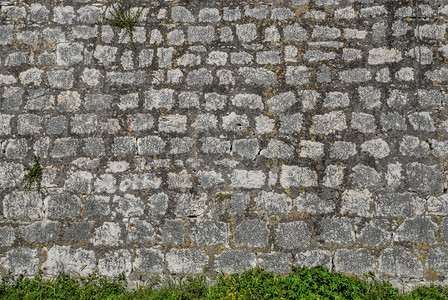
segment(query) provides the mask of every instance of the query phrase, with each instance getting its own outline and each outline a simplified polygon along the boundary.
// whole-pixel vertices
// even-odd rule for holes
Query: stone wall
[[[84,274],[95,271],[108,277],[124,271],[131,278],[163,273],[234,272],[258,266],[276,272],[287,272],[292,265],[323,265],[335,271],[359,275],[371,270],[404,285],[443,281],[448,273],[447,114],[448,47],[447,38],[448,5],[445,1],[327,0],[245,1],[145,1],[131,3],[133,13],[144,7],[131,42],[126,30],[110,25],[113,2],[89,0],[45,1],[1,1],[0,37],[0,263],[2,272],[34,274],[41,267],[50,275],[61,271]],[[22,183],[36,154],[44,170],[41,189],[25,190]]]

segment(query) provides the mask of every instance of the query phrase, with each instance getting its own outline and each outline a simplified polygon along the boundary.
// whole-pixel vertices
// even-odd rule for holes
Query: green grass
[[[169,280],[161,280],[155,276],[144,286],[138,286],[134,289],[128,289],[124,274],[114,278],[105,278],[92,274],[84,278],[74,277],[63,274],[44,281],[41,272],[33,278],[29,278],[22,276],[4,276],[0,284],[0,299],[254,299],[400,299],[448,299],[448,288],[440,286],[420,287],[408,293],[401,293],[388,282],[376,280],[372,272],[363,279],[357,279],[333,272],[321,267],[305,268],[294,268],[292,272],[285,277],[258,269],[254,269],[241,274],[222,275],[209,284],[203,275],[180,277]]]

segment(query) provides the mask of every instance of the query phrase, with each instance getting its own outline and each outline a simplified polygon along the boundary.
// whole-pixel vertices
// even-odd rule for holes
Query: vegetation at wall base
[[[249,270],[241,274],[221,275],[212,283],[208,283],[204,275],[179,277],[164,281],[156,277],[149,280],[146,286],[138,286],[134,289],[128,289],[126,280],[123,274],[113,278],[105,278],[92,273],[86,277],[80,277],[72,276],[62,273],[50,279],[44,279],[42,271],[32,279],[24,276],[3,276],[0,285],[0,299],[239,299],[368,299],[448,299],[448,288],[441,286],[419,287],[408,293],[402,293],[388,282],[377,280],[371,272],[363,279],[352,278],[339,273],[329,271],[322,267],[309,268],[293,268],[291,273],[285,276],[278,275],[258,269]]]

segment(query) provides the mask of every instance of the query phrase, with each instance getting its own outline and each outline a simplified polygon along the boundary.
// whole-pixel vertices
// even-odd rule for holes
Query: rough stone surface
[[[225,1],[147,1],[131,36],[128,31],[103,20],[113,18],[112,2],[81,0],[48,2],[18,0],[1,2],[0,60],[0,272],[34,272],[48,265],[46,275],[55,275],[63,268],[74,274],[81,270],[111,276],[124,271],[132,280],[162,273],[239,271],[258,266],[276,272],[287,272],[292,265],[320,265],[356,276],[371,270],[405,288],[445,277],[448,269],[443,259],[448,241],[448,209],[446,160],[448,156],[447,31],[448,6],[439,1],[421,1],[417,4],[408,1],[356,0]],[[41,186],[35,182],[25,191],[25,180],[29,180],[36,155],[43,172]],[[142,3],[131,3],[131,15],[139,11]]]

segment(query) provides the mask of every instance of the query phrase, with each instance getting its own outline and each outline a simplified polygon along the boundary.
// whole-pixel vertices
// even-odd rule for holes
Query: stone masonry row
[[[44,267],[46,274],[57,274],[62,268],[69,273],[112,275],[124,272],[136,281],[143,275],[204,272],[211,276],[259,267],[276,272],[286,272],[294,265],[322,265],[338,272],[361,275],[371,270],[406,286],[448,281],[448,182],[446,160],[448,156],[447,83],[448,78],[447,5],[446,1],[320,0],[256,1],[128,1],[133,15],[142,10],[131,41],[127,30],[114,27],[107,19],[113,17],[115,3],[81,0],[47,3],[6,0],[0,6],[0,273],[31,274]],[[41,188],[24,189],[24,179],[36,156],[43,170]]]

